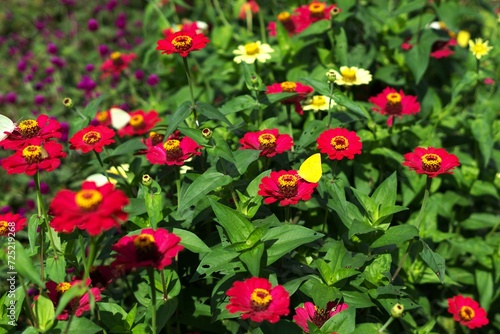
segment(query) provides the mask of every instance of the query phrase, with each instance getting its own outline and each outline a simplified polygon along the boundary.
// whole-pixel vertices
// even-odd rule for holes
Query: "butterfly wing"
[[[308,182],[317,183],[320,179],[322,175],[321,158],[321,153],[316,153],[311,156],[304,161],[299,168],[298,175]]]
[[[8,134],[12,132],[16,127],[15,123],[13,123],[11,119],[5,116],[0,114],[0,141],[4,140],[8,135]]]
[[[131,118],[130,114],[127,112],[121,109],[117,108],[111,108],[110,110],[111,122],[112,127],[116,129],[117,130],[119,130],[126,126],[129,122]]]

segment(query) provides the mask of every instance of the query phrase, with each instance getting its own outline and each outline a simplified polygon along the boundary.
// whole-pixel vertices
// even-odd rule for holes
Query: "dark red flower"
[[[480,328],[488,324],[489,322],[486,311],[480,307],[478,303],[469,297],[465,297],[461,295],[456,296],[448,299],[448,312],[452,314],[454,320],[467,327],[470,329]]]
[[[278,201],[281,206],[293,205],[298,203],[301,200],[307,201],[307,200],[311,199],[313,191],[317,187],[318,183],[310,183],[298,176],[297,171],[293,170],[287,171],[283,170],[278,172],[272,171],[269,177],[262,178],[259,188],[258,195],[265,197],[264,199],[264,203],[271,204]]]
[[[229,303],[226,307],[230,313],[234,313],[241,312],[242,320],[249,319],[255,322],[261,322],[266,320],[271,323],[275,323],[279,321],[281,316],[286,316],[289,312],[290,299],[289,294],[282,285],[278,285],[273,288],[268,279],[255,277],[251,277],[243,281],[235,281],[230,289],[226,293],[230,298]]]
[[[185,161],[193,156],[200,155],[201,153],[202,146],[198,145],[195,141],[188,137],[184,137],[181,139],[169,139],[163,143],[161,142],[148,150],[146,157],[149,162],[153,164],[165,164],[171,166],[176,165],[180,166],[184,164]]]
[[[411,170],[415,170],[419,174],[425,174],[432,178],[438,175],[446,173],[448,174],[452,174],[451,170],[460,165],[458,158],[453,154],[451,154],[442,148],[435,148],[431,147],[427,148],[417,147],[414,151],[404,155],[405,160],[402,165],[409,167]]]
[[[306,99],[309,94],[313,92],[313,88],[309,86],[303,84],[299,82],[295,82],[285,81],[287,82],[277,83],[267,86],[266,94],[271,94],[287,92],[290,93],[296,93],[299,95],[281,101],[281,103],[286,104],[294,104],[295,108],[295,111],[301,115],[303,114],[302,105],[301,107],[300,101]]]
[[[25,227],[27,219],[18,214],[14,214],[9,212],[5,214],[0,214],[0,237],[4,236],[6,237],[10,235],[15,237],[15,233],[21,230]]]
[[[122,237],[112,248],[117,253],[115,254],[116,260],[110,265],[113,267],[122,266],[127,269],[142,267],[152,267],[161,270],[172,263],[172,259],[185,247],[179,245],[181,238],[174,234],[169,232],[165,229],[160,228],[156,230],[150,228],[146,228],[136,235]]]
[[[74,134],[72,138],[69,140],[70,144],[70,149],[76,150],[77,149],[81,150],[84,153],[94,150],[96,152],[102,152],[103,147],[111,144],[115,142],[113,138],[115,134],[113,130],[107,127],[103,126],[89,126]]]
[[[63,321],[68,319],[70,315],[74,315],[78,317],[82,317],[83,313],[90,310],[89,295],[87,291],[82,296],[74,298],[69,302],[61,314],[57,316],[57,319]],[[45,284],[48,291],[47,295],[57,309],[57,307],[63,294],[73,286],[82,282],[81,280],[75,280],[71,282],[65,282],[57,283],[53,281],[49,281]],[[101,294],[99,289],[94,287],[89,289],[93,296],[95,301],[101,301]],[[88,278],[86,286],[90,286],[91,281]]]
[[[139,110],[130,112],[130,120],[128,124],[124,127],[118,130],[118,135],[121,137],[128,136],[141,135],[146,133],[150,131],[157,123],[161,121],[161,118],[158,117],[158,113],[155,111],[144,112],[143,110]]]
[[[278,129],[266,129],[261,131],[253,132],[247,132],[244,136],[240,141],[241,146],[240,149],[247,149],[262,150],[259,156],[265,156],[269,158],[282,153],[286,151],[290,150],[293,145],[293,141],[292,137],[287,134],[279,134]]]
[[[354,155],[361,154],[362,144],[360,139],[354,131],[351,132],[344,128],[337,128],[333,129],[329,129],[320,134],[317,140],[317,146],[321,153],[327,154],[331,160],[342,160],[343,158],[354,159]]]
[[[113,52],[107,60],[102,64],[100,68],[103,73],[103,77],[106,77],[110,75],[119,76],[124,70],[128,68],[130,64],[137,56],[133,53],[127,54],[123,54],[119,52]]]
[[[437,59],[444,58],[448,57],[454,54],[454,51],[450,48],[457,44],[456,39],[451,38],[453,39],[451,39],[447,41],[438,41],[433,44],[430,56]]]
[[[414,114],[418,113],[420,110],[420,106],[416,96],[405,95],[402,89],[398,93],[395,88],[386,87],[381,93],[374,97],[370,97],[368,101],[376,105],[372,110],[385,115],[389,115],[389,119],[387,121],[387,126],[392,126],[394,116],[398,116]]]
[[[20,174],[24,173],[30,176],[35,174],[39,170],[51,171],[60,166],[60,159],[66,157],[66,153],[62,151],[62,145],[53,141],[48,141],[42,144],[42,139],[36,138],[26,142],[26,147],[17,150],[15,154],[6,158],[1,161],[2,167],[6,170],[8,174]]]
[[[42,114],[36,120],[32,119],[27,119],[18,123],[14,131],[7,136],[4,140],[0,141],[0,147],[2,146],[6,149],[18,150],[25,147],[28,141],[30,141],[35,138],[39,138],[43,141],[46,141],[52,138],[61,138],[61,125],[57,120],[50,118],[46,115]]]
[[[198,34],[193,31],[179,31],[170,35],[164,39],[157,42],[156,50],[159,50],[166,54],[179,53],[182,57],[186,57],[190,52],[197,50],[203,49],[210,40],[203,34]]]
[[[80,191],[74,192],[66,189],[58,192],[55,196],[50,205],[51,212],[54,217],[49,225],[57,232],[71,233],[76,228],[87,231],[90,235],[95,236],[100,234],[105,231],[115,227],[119,228],[121,222],[126,220],[128,215],[123,209],[129,202],[127,196],[120,190],[114,188],[113,184],[107,183],[99,187],[93,182],[84,181]]]
[[[295,309],[296,313],[293,317],[294,322],[301,327],[304,332],[309,333],[308,323],[314,323],[320,330],[325,322],[338,313],[348,308],[348,304],[342,303],[338,304],[330,301],[325,309],[321,309],[316,306],[310,302],[305,302],[303,307],[299,307]]]
[[[110,266],[103,265],[99,266],[94,266],[90,268],[89,272],[90,278],[94,287],[96,287],[101,291],[105,289],[111,282],[120,277],[125,273],[124,268],[116,267],[114,268]]]

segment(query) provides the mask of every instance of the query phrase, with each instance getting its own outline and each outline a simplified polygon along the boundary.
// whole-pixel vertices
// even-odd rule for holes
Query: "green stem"
[[[424,192],[424,197],[422,201],[422,205],[419,214],[417,218],[417,222],[416,226],[418,230],[422,221],[427,204],[429,196],[430,189],[430,185],[432,180],[428,177],[427,176],[426,183],[426,184]],[[405,261],[409,254],[411,248],[415,239],[411,239],[409,243],[405,252],[400,262],[399,263],[397,268],[391,279],[391,284],[395,280],[399,273]]]
[[[87,264],[85,267],[84,283],[86,279],[90,277],[90,270],[92,266],[96,256],[97,252],[96,241],[96,237],[92,236],[90,238],[90,245],[88,258],[86,259]],[[83,251],[83,255],[85,256],[85,248]]]
[[[264,11],[260,10],[258,12],[259,27],[260,26],[261,37],[262,43],[267,43],[266,31],[263,14],[262,12]]]
[[[38,320],[34,314],[32,307],[32,304],[28,294],[28,292],[25,285],[23,280],[21,276],[18,276],[18,278],[20,282],[20,284],[24,292],[25,296],[24,300],[26,304],[26,308],[27,308],[29,313],[29,317],[33,324],[35,328],[38,328]]]
[[[330,83],[330,98],[328,112],[328,123],[327,128],[330,128],[332,117],[332,101],[334,88],[334,84],[332,83]]]
[[[232,28],[232,26],[227,20],[222,9],[218,0],[213,0],[214,7],[219,16],[224,24],[225,25]]]
[[[393,322],[394,318],[391,316],[386,322],[377,332],[379,333],[383,333],[388,326]]]
[[[290,210],[290,206],[287,206],[283,209],[285,209],[285,223],[291,223]]]
[[[181,184],[180,169],[179,167],[175,167],[176,179],[175,183],[176,182],[177,200],[177,206],[179,209],[180,204],[181,192]]]
[[[164,270],[161,270],[160,273],[162,285],[163,291],[163,300],[166,301],[168,300],[167,285],[165,281]]]
[[[152,333],[155,334],[157,333],[156,324],[156,292],[154,272],[154,268],[150,267],[152,268],[148,268],[148,274],[150,283],[151,291],[152,311]]]
[[[105,167],[104,166],[103,162],[98,152],[94,151],[95,155],[97,159],[100,164],[101,167]]]
[[[187,57],[182,57],[185,70],[188,82],[191,101],[191,106],[194,120],[195,128],[199,128],[199,124],[197,118],[196,106],[193,87],[192,77],[188,62]]]

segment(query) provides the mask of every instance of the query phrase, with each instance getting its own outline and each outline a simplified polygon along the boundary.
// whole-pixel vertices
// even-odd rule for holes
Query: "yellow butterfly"
[[[322,175],[321,156],[320,152],[312,155],[303,162],[300,167],[298,173],[299,176],[308,182],[317,183],[320,179]]]

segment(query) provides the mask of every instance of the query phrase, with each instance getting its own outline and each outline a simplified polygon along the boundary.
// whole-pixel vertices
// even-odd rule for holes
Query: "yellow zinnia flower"
[[[489,52],[493,47],[492,46],[488,46],[488,41],[483,42],[482,38],[476,38],[475,41],[469,40],[469,49],[475,57],[479,60],[483,56],[487,55]]]
[[[303,110],[312,110],[316,112],[316,111],[323,110],[329,110],[330,107],[336,105],[335,101],[326,96],[322,95],[314,95],[311,100],[309,104],[303,107]]]
[[[244,62],[249,64],[253,64],[256,60],[259,62],[264,63],[271,58],[270,53],[274,51],[269,44],[258,42],[252,42],[245,45],[240,45],[237,49],[233,51],[233,54],[238,55],[234,58],[234,62],[238,63]]]
[[[341,66],[339,70],[341,72],[333,71],[336,76],[335,84],[340,85],[344,85],[348,86],[357,85],[368,84],[372,80],[372,76],[369,71],[357,67],[353,67]]]

